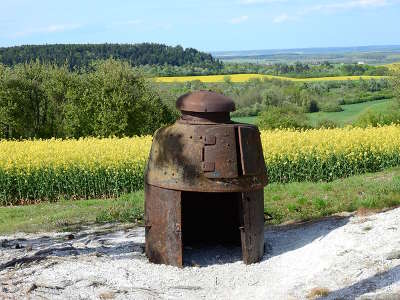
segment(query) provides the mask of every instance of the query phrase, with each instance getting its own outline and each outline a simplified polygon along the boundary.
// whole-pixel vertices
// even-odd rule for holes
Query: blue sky
[[[0,21],[0,46],[9,46],[25,44],[64,43],[115,43],[157,42],[209,51],[222,50],[243,50],[319,47],[400,44],[400,0],[234,0],[144,0],[140,1],[114,0],[1,0]]]

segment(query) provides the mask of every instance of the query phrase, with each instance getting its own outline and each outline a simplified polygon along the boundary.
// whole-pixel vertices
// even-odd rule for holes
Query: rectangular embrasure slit
[[[235,140],[237,141],[236,146],[237,162],[238,176],[242,176],[243,174],[243,170],[241,158],[240,140],[239,137],[239,127],[235,127]]]

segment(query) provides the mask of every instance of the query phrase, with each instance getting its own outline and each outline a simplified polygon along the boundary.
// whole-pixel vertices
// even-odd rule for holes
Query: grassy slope
[[[87,224],[97,222],[120,220],[134,220],[141,217],[143,212],[143,203],[144,193],[142,191],[123,196],[117,199],[101,199],[79,200],[75,201],[69,200],[65,200],[54,203],[45,202],[34,205],[7,207],[0,207],[0,233],[20,231],[30,232],[55,230],[67,230],[82,223]]]
[[[257,118],[256,116],[250,116],[246,117],[233,117],[232,120],[236,122],[252,124],[256,124]]]
[[[400,168],[396,168],[377,173],[360,175],[327,183],[312,183],[270,184],[265,189],[265,212],[270,224],[291,221],[310,220],[338,212],[347,211],[353,211],[361,208],[378,209],[400,205]],[[143,215],[143,191],[141,191],[112,200],[94,200],[62,201],[55,203],[45,203],[34,205],[10,207],[0,207],[0,233],[7,233],[19,231],[29,232],[55,230],[70,230],[77,226],[85,224],[116,221],[127,222],[141,222]]]
[[[230,75],[215,75],[193,76],[187,76],[165,77],[159,77],[155,78],[156,82],[168,83],[179,82],[185,82],[198,80],[202,82],[209,83],[224,82],[228,77],[231,82],[245,82],[251,79],[275,79],[295,81],[299,82],[322,81],[335,81],[358,80],[361,78],[365,80],[372,79],[376,79],[385,78],[388,76],[344,76],[330,77],[308,78],[294,78],[282,76],[267,75],[257,74],[234,74]]]
[[[307,114],[309,118],[312,125],[315,125],[318,121],[325,120],[330,120],[335,122],[342,126],[353,122],[363,113],[367,110],[371,109],[375,111],[383,111],[388,108],[392,100],[383,99],[385,100],[379,100],[361,103],[345,105],[341,105],[344,111],[340,112],[325,112],[311,113]]]
[[[392,100],[383,99],[385,100],[379,100],[347,105],[341,105],[344,111],[340,112],[325,112],[311,113],[307,114],[312,125],[317,125],[318,121],[325,120],[330,120],[335,122],[341,126],[351,123],[357,119],[360,115],[368,109],[372,109],[375,111],[382,111],[388,108]],[[244,123],[255,124],[257,120],[256,116],[251,117],[241,117],[231,118],[235,121]]]

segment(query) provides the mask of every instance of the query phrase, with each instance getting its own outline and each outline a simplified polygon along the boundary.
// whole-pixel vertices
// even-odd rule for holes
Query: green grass
[[[335,213],[345,211],[354,211],[361,208],[374,210],[400,205],[400,168],[394,168],[382,172],[365,174],[329,182],[311,183],[312,182],[281,184],[270,184],[264,189],[265,199],[265,213],[269,218],[269,223],[274,224],[291,221],[301,221],[315,219]],[[82,225],[109,222],[126,222],[139,223],[143,221],[144,201],[143,190],[111,200],[107,199],[69,201],[65,200],[53,203],[43,203],[25,206],[0,207],[0,233],[8,233],[20,231],[31,232],[54,230],[62,231],[75,229]]]
[[[329,120],[334,122],[341,126],[352,123],[363,113],[367,110],[371,109],[375,111],[385,111],[390,105],[392,103],[391,100],[384,99],[382,100],[378,100],[361,103],[353,104],[342,105],[343,111],[339,112],[325,112],[309,113],[307,114],[309,121],[312,126],[316,126],[319,122],[325,120]],[[257,120],[257,116],[251,116],[249,117],[233,117],[232,120],[236,122],[247,123],[252,124],[256,124]]]
[[[319,122],[325,120],[329,120],[334,122],[341,126],[352,123],[352,122],[356,121],[358,117],[368,109],[371,109],[375,111],[383,111],[387,109],[390,105],[392,103],[391,100],[383,99],[385,100],[380,100],[372,101],[361,103],[354,104],[342,105],[343,111],[339,112],[322,112],[312,113],[306,114],[309,118],[311,125],[315,126]]]
[[[252,124],[256,124],[257,118],[257,116],[249,116],[247,117],[235,117],[231,118],[232,120],[236,122]]]
[[[309,182],[282,184],[271,184],[265,190],[265,211],[271,218],[270,222],[276,224],[289,221],[302,221],[314,219],[340,212],[349,211],[347,212],[355,211],[359,209],[376,210],[400,205],[400,168],[396,168],[376,173],[371,173],[328,182],[313,183]]]
[[[33,205],[0,207],[0,233],[7,233],[20,231],[29,232],[56,230],[63,231],[73,229],[85,224],[120,221],[121,222],[135,222],[140,221],[143,215],[143,202],[144,194],[142,190],[134,193],[122,196],[116,199],[69,200],[63,200],[51,203],[45,202]]]

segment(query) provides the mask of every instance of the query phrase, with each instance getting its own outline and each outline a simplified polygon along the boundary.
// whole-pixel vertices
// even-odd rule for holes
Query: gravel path
[[[75,233],[18,234],[0,237],[0,299],[201,299],[305,299],[309,298],[328,299],[400,299],[400,208],[386,212],[367,216],[333,217],[316,222],[267,228],[265,234],[267,250],[262,262],[247,266],[242,263],[240,249],[223,247],[199,249],[186,249],[185,266],[182,270],[174,267],[150,264],[143,253],[144,243],[144,229],[115,224],[98,227],[87,228]]]

